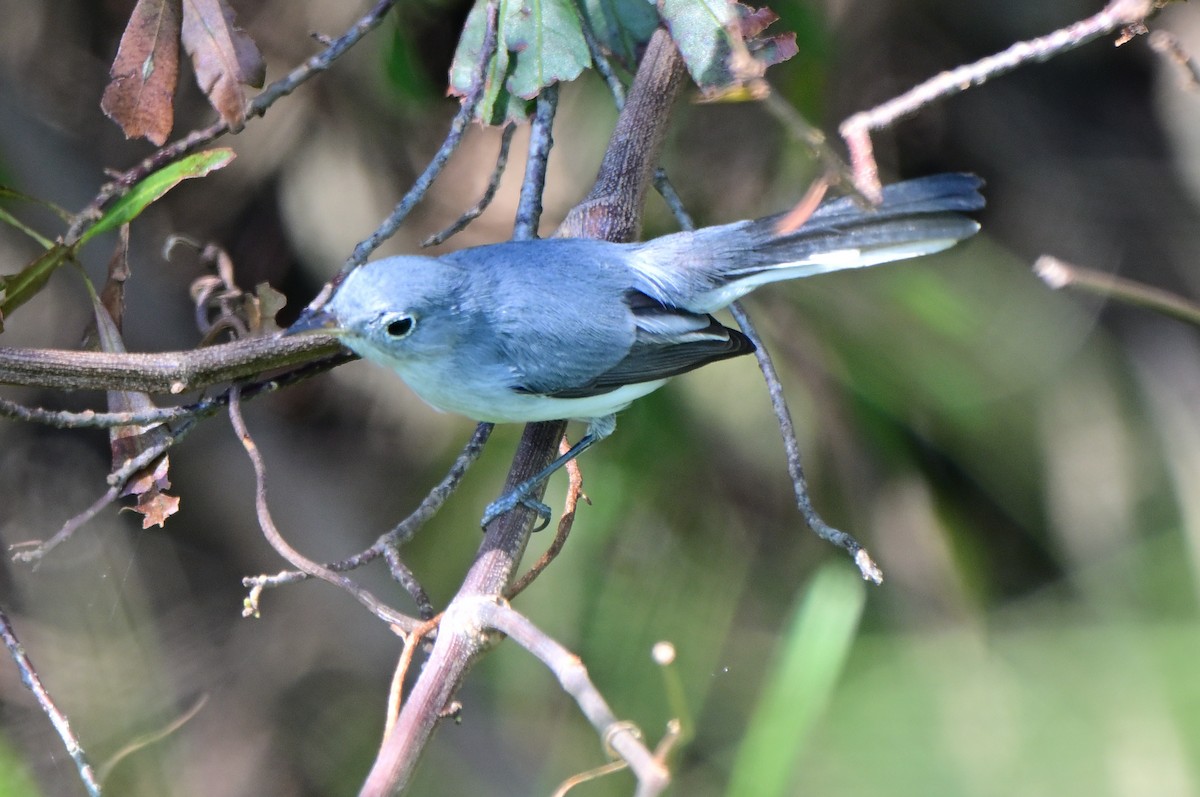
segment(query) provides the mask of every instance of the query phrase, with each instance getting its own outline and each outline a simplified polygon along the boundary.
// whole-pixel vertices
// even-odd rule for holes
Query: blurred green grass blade
[[[21,756],[8,746],[7,742],[0,742],[0,794],[4,797],[38,797],[43,794],[38,788],[30,773],[28,764],[22,760]]]
[[[818,572],[797,609],[773,672],[769,674],[735,761],[727,792],[731,796],[771,797],[788,794],[794,767],[807,736],[829,701],[850,649],[865,600],[864,584],[850,568],[838,564],[826,566]]]
[[[94,225],[83,233],[80,240],[80,245],[98,234],[115,229],[133,220],[147,207],[185,179],[201,177],[228,164],[235,156],[233,150],[225,147],[193,154],[163,168],[148,176],[112,205]]]

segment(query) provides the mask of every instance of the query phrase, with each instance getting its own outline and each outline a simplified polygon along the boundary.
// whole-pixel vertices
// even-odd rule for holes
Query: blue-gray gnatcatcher
[[[798,230],[779,233],[781,215],[672,234],[641,243],[622,244],[586,239],[544,239],[484,245],[440,256],[398,256],[371,262],[350,273],[322,306],[308,308],[286,334],[317,330],[337,335],[354,353],[393,369],[427,404],[481,421],[520,423],[575,418],[589,423],[585,437],[549,467],[488,507],[482,525],[522,503],[548,521],[550,509],[528,495],[554,471],[614,430],[616,413],[674,376],[721,359],[754,352],[754,346],[742,333],[724,326],[710,315],[765,283],[878,264],[938,252],[975,233],[980,226],[962,213],[981,209],[980,179],[966,174],[942,174],[887,186],[880,206],[866,211],[848,197],[823,203]]]

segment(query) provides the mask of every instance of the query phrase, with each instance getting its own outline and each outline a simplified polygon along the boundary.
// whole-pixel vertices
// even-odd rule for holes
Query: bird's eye
[[[388,336],[394,339],[400,339],[409,335],[412,331],[415,325],[415,318],[409,315],[399,314],[387,322],[385,329]]]

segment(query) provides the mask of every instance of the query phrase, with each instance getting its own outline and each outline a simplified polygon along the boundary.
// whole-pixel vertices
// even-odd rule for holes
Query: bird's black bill
[[[283,332],[284,336],[313,332],[334,333],[337,329],[337,323],[335,318],[329,313],[323,309],[315,309],[309,308],[304,310],[296,321]]]

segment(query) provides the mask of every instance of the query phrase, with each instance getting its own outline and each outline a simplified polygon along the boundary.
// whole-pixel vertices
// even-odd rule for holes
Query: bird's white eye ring
[[[416,320],[415,316],[403,313],[399,313],[386,318],[384,328],[388,336],[393,339],[401,339],[407,337],[413,330],[416,324]]]

